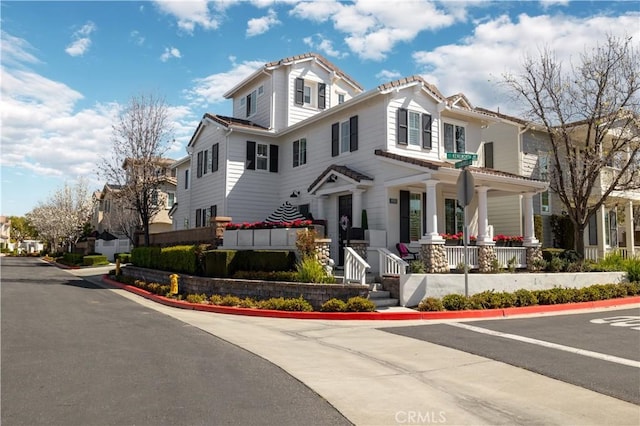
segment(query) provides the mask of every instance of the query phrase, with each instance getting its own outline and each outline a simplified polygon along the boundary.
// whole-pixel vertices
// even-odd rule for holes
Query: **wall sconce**
[[[293,191],[290,196],[290,198],[296,198],[300,195],[300,191]]]
[[[331,182],[332,183],[337,181],[337,176],[333,174],[328,177],[327,182]]]

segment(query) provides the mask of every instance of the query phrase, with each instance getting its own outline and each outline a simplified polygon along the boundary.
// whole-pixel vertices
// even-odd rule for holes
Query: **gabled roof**
[[[382,84],[377,87],[377,90],[383,93],[393,89],[399,88],[414,83],[419,83],[439,101],[444,101],[446,100],[445,96],[441,93],[435,85],[429,83],[420,76],[416,75],[406,77],[396,80]]]
[[[346,166],[338,165],[333,164],[326,168],[311,184],[308,188],[308,192],[311,193],[322,183],[330,178],[333,173],[338,174],[359,183],[365,181],[373,181],[374,179],[366,175]]]
[[[314,60],[330,71],[346,81],[359,91],[363,90],[359,83],[358,83],[321,55],[313,52],[310,52],[299,55],[297,55],[266,63],[252,74],[236,85],[222,96],[228,99],[233,96],[239,90],[265,71],[271,71],[279,67],[294,64],[294,63],[309,60]]]
[[[192,146],[194,145],[198,135],[202,129],[206,126],[206,121],[210,120],[228,129],[232,126],[235,128],[244,128],[252,130],[269,130],[265,127],[257,124],[249,120],[215,114],[205,113],[189,141],[188,146]]]

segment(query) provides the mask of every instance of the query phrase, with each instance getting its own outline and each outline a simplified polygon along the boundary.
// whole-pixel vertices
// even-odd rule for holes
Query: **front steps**
[[[381,308],[398,306],[399,299],[390,298],[390,292],[381,289],[381,284],[377,283],[373,283],[368,286],[370,287],[369,298],[375,304],[377,308]]]

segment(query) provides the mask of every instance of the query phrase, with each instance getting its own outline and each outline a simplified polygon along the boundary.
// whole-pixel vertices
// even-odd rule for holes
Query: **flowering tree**
[[[66,182],[62,189],[57,190],[49,200],[42,202],[26,216],[41,237],[47,241],[51,247],[56,248],[61,244],[71,245],[76,243],[83,234],[85,224],[90,221],[92,210],[92,204],[86,181],[81,179],[73,186],[69,186]]]
[[[541,51],[539,58],[528,57],[524,60],[522,75],[505,75],[506,84],[527,109],[527,117],[542,127],[549,139],[551,163],[549,173],[550,189],[557,195],[574,226],[574,242],[576,251],[584,255],[584,233],[590,218],[606,201],[608,197],[619,194],[623,191],[640,189],[640,56],[637,41],[608,36],[604,43],[580,55],[580,60],[567,70],[562,68],[562,63],[548,50]]]

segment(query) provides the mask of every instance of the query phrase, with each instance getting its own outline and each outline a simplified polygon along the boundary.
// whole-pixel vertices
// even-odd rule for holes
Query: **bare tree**
[[[164,100],[153,95],[139,95],[131,98],[130,102],[122,112],[113,127],[111,158],[104,159],[100,167],[100,175],[110,184],[120,185],[121,189],[118,193],[119,202],[124,210],[129,209],[136,213],[136,221],[143,231],[145,245],[149,245],[149,224],[162,207],[157,201],[158,188],[161,181],[158,165],[169,146],[172,132],[169,121],[168,108]]]
[[[640,188],[640,58],[637,45],[632,44],[632,38],[624,39],[608,36],[605,43],[581,54],[577,64],[571,64],[569,71],[562,70],[562,64],[549,49],[542,50],[538,58],[525,57],[522,75],[504,75],[504,82],[520,101],[524,101],[528,119],[541,125],[548,135],[552,160],[550,166],[550,189],[558,196],[574,225],[575,249],[584,255],[584,232],[592,215],[604,204],[609,196]]]
[[[111,232],[125,236],[130,242],[134,246],[136,242],[134,236],[140,222],[139,215],[123,197],[119,195],[120,188],[112,188],[109,194],[109,211],[104,213],[104,217],[102,223],[103,228]]]
[[[69,247],[77,242],[83,234],[85,224],[90,221],[92,210],[92,204],[86,181],[82,179],[73,186],[65,185],[54,193],[48,201],[42,202],[33,210],[27,214],[27,218],[40,236],[48,241],[51,247],[55,249],[61,244],[65,244]]]

